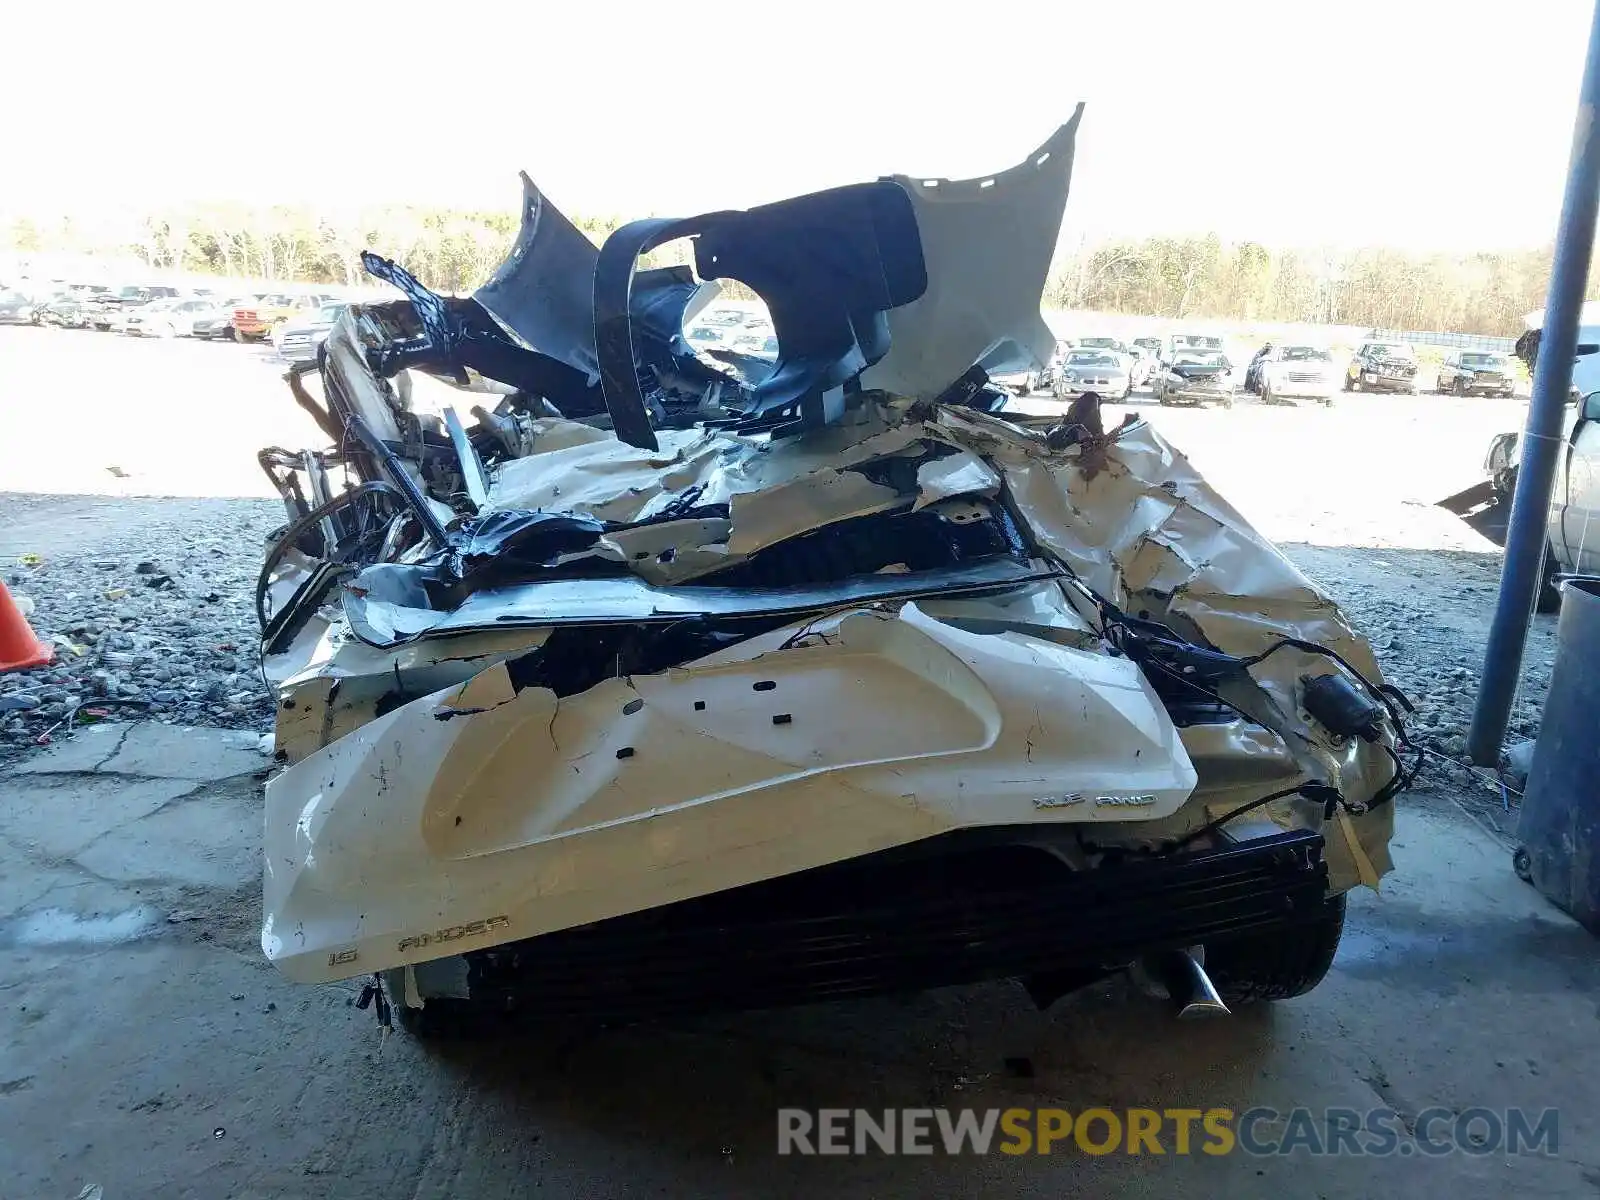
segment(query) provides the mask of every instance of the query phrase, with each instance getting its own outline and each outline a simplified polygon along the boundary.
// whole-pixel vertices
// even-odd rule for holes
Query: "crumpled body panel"
[[[1383,681],[1369,644],[1348,625],[1336,604],[1230,506],[1154,428],[1141,422],[1121,430],[1105,445],[1052,456],[1039,444],[1016,440],[1006,424],[976,415],[946,413],[957,439],[985,449],[1001,472],[1032,534],[1096,591],[1124,608],[1152,612],[1162,619],[1189,623],[1212,646],[1239,657],[1259,654],[1289,636],[1336,651],[1370,681]],[[1388,757],[1370,746],[1326,737],[1302,716],[1298,700],[1303,677],[1335,670],[1328,658],[1285,647],[1251,669],[1252,678],[1273,703],[1273,725],[1303,769],[1340,780],[1347,795],[1374,795],[1394,773]],[[1342,813],[1329,852],[1331,871],[1339,886],[1375,881],[1392,866],[1386,847],[1394,825],[1391,805],[1353,819]]]
[[[513,685],[504,665],[393,710],[296,764],[268,785],[264,948],[286,974],[305,981],[339,978],[595,921],[898,845],[959,827],[1070,820],[1094,823],[1171,816],[1186,800],[1196,779],[1176,730],[1134,664],[1016,631],[973,633],[906,604],[894,615],[860,610],[772,633],[656,676],[614,679],[574,697]]]

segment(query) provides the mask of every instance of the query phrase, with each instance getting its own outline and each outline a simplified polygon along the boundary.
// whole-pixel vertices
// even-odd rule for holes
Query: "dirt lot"
[[[1593,942],[1511,876],[1504,846],[1480,825],[1504,819],[1497,795],[1448,760],[1464,730],[1497,579],[1498,554],[1431,502],[1473,480],[1488,437],[1522,418],[1513,401],[1355,396],[1322,408],[1180,411],[1139,404],[1253,520],[1337,596],[1376,644],[1387,673],[1416,697],[1438,760],[1425,787],[1402,803],[1393,879],[1352,901],[1351,924],[1331,979],[1310,998],[1201,1026],[1181,1026],[1119,985],[1093,989],[1037,1014],[1011,984],[599,1035],[430,1051],[403,1037],[381,1038],[350,987],[294,988],[262,962],[257,944],[259,799],[247,742],[227,743],[215,772],[188,762],[199,741],[136,745],[128,731],[94,730],[61,747],[89,753],[54,776],[0,775],[0,947],[10,962],[0,1001],[0,1195],[68,1197],[99,1183],[107,1200],[129,1197],[568,1195],[1195,1195],[1352,1197],[1403,1193],[1594,1195],[1600,1173],[1587,1054],[1594,1018]],[[0,555],[41,554],[42,569],[0,559],[7,576],[31,581],[42,633],[103,608],[104,638],[160,633],[170,595],[202,641],[238,626],[237,591],[275,514],[254,451],[311,437],[261,348],[133,340],[60,331],[0,328],[0,482]],[[1428,1106],[1561,1108],[1561,1143],[1548,1157],[1461,1154],[1423,1159],[1408,1141],[1389,1159],[1084,1157],[779,1160],[774,1154],[776,1107],[962,1106],[1376,1106],[1413,1118]],[[144,559],[176,564],[177,585],[126,611],[94,582]],[[1525,692],[1536,701],[1547,681],[1553,618],[1537,619]],[[255,727],[247,707],[215,723]],[[78,672],[104,655],[94,642]]]

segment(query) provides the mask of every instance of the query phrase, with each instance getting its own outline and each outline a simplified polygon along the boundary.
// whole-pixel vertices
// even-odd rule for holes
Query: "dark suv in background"
[[[1447,391],[1459,396],[1474,395],[1491,395],[1509,399],[1515,394],[1516,374],[1507,355],[1490,352],[1458,351],[1447,356],[1439,370],[1435,391],[1442,393]]]
[[[1397,342],[1367,341],[1362,344],[1347,368],[1345,379],[1345,391],[1401,392],[1408,394],[1418,394],[1417,374],[1418,363],[1414,349],[1409,343]]]

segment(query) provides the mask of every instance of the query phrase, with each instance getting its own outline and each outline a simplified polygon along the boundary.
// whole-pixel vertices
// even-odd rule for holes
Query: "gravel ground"
[[[32,609],[29,619],[38,637],[55,643],[58,655],[52,666],[0,675],[0,756],[25,750],[73,716],[79,721],[126,716],[126,707],[93,704],[105,700],[136,701],[155,718],[183,725],[209,725],[266,730],[272,725],[272,701],[259,675],[258,630],[253,608],[254,585],[264,538],[285,517],[280,505],[260,500],[189,500],[24,496],[0,494],[0,569],[12,593]]]
[[[258,676],[252,591],[264,539],[284,517],[253,461],[259,446],[318,444],[316,432],[288,398],[277,365],[261,347],[142,341],[69,331],[0,328],[0,399],[19,435],[0,445],[0,478],[26,492],[0,493],[0,569],[15,592],[34,601],[34,630],[63,646],[56,667],[0,676],[0,756],[24,751],[79,702],[107,696],[148,701],[155,717],[177,723],[268,729],[272,707]],[[1500,553],[1433,502],[1477,480],[1482,454],[1492,434],[1522,424],[1523,404],[1504,400],[1342,396],[1333,409],[1238,407],[1231,412],[1167,409],[1136,399],[1128,406],[1155,422],[1238,507],[1344,606],[1353,623],[1372,640],[1387,675],[1418,703],[1415,730],[1436,753],[1431,785],[1468,797],[1492,829],[1510,828],[1498,791],[1451,762],[1461,757],[1498,580]],[[1535,617],[1510,737],[1532,736],[1549,680],[1555,618]],[[58,445],[60,413],[76,413],[71,453],[40,454],[37,447]]]

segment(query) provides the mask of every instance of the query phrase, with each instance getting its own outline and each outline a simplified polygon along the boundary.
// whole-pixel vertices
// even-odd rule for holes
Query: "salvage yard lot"
[[[1118,983],[1091,989],[1038,1014],[1011,984],[585,1035],[551,1031],[507,1045],[425,1048],[405,1037],[380,1037],[371,1014],[352,1007],[358,987],[294,988],[263,963],[257,943],[259,791],[243,741],[224,745],[218,771],[184,768],[183,744],[104,729],[84,736],[60,774],[0,776],[0,943],[11,968],[0,983],[0,1195],[68,1197],[99,1183],[106,1198],[215,1196],[728,1195],[1226,1194],[1238,1197],[1422,1195],[1593,1195],[1600,1172],[1595,1085],[1584,1065],[1594,1033],[1593,943],[1512,877],[1504,847],[1457,804],[1466,800],[1492,825],[1499,803],[1441,756],[1426,787],[1402,801],[1393,877],[1351,901],[1351,928],[1329,981],[1309,998],[1186,1026]],[[1474,481],[1489,436],[1521,423],[1516,401],[1342,395],[1334,407],[1165,410],[1135,397],[1128,408],[1154,420],[1228,498],[1343,602],[1395,680],[1419,699],[1424,736],[1446,755],[1462,731],[1497,578],[1497,553],[1431,502]],[[0,554],[73,558],[166,557],[182,529],[244,504],[262,518],[277,507],[254,459],[260,446],[316,444],[315,429],[291,402],[270,348],[0,328]],[[778,1108],[1251,1108],[1373,1109],[1559,1108],[1561,1140],[1548,1157],[1466,1154],[1330,1159],[1175,1156],[1086,1156],[1063,1144],[1052,1157],[776,1159]],[[1547,676],[1553,619],[1540,617],[1530,649],[1529,692],[1536,699]],[[123,945],[92,931],[129,913],[150,913],[158,933]],[[227,567],[237,575],[259,554],[259,543],[238,537]],[[37,914],[53,909],[68,935],[53,936]]]

